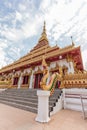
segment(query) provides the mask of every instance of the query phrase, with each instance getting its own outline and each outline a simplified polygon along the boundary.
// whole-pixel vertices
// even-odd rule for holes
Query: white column
[[[29,89],[32,89],[33,81],[33,76],[34,70],[32,70],[32,75],[31,73],[30,80]]]
[[[22,88],[21,87],[22,81],[22,75],[21,73],[18,83],[18,89]]]
[[[39,122],[48,122],[50,120],[49,115],[49,101],[50,91],[39,90],[37,91],[38,101],[38,114],[35,120]]]
[[[12,73],[12,86],[14,82],[14,73]]]
[[[12,76],[12,86],[14,82],[14,76]]]

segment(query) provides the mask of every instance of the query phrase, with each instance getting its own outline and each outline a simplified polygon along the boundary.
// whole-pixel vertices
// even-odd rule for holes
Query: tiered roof
[[[78,65],[78,69],[81,69],[82,71],[83,67],[82,60],[80,51],[80,47],[75,47],[74,44],[71,45],[64,48],[59,48],[57,45],[53,47],[50,46],[49,43],[46,32],[46,26],[44,21],[43,31],[41,36],[39,40],[37,45],[26,55],[22,57],[18,60],[11,64],[7,66],[2,68],[1,70],[0,68],[0,74],[2,73],[6,73],[7,71],[7,73],[14,70],[19,70],[24,68],[28,68],[36,65],[41,63],[43,55],[45,55],[46,60],[50,62],[51,61],[57,60],[61,58],[59,57],[62,56],[62,58],[65,58],[67,54],[72,55],[73,55],[73,60],[74,58],[76,63],[77,62],[76,64]]]

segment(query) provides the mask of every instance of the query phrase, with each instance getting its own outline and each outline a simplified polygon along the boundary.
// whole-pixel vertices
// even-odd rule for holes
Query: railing
[[[84,101],[83,100],[85,98],[87,99],[87,95],[84,96],[83,95],[80,95],[80,99],[81,99],[82,113],[83,113],[83,117],[85,119],[87,118],[87,109],[86,109],[87,108],[87,104],[84,104]],[[86,107],[86,108],[85,108]]]
[[[76,93],[75,91],[73,92],[66,92],[65,91],[63,92],[64,106],[65,110],[66,108],[74,110],[81,111],[83,116],[83,119],[87,119],[87,94],[85,93],[79,93],[81,92]]]

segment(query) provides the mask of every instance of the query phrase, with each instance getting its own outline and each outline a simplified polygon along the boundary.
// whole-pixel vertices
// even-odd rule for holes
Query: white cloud
[[[19,6],[19,10],[21,11],[25,11],[26,10],[26,6],[20,3]]]
[[[7,46],[7,40],[1,40],[0,38],[0,48],[6,48]]]
[[[1,47],[0,48],[0,68],[6,65],[7,63],[5,61],[5,53]]]
[[[37,32],[39,28],[38,24],[39,26],[39,21],[36,20],[36,16],[33,21],[33,19],[30,20],[32,21],[26,21],[25,25],[24,23],[22,27],[23,28],[21,28],[24,35],[24,38],[27,38],[32,36],[37,35]],[[35,23],[35,21],[36,21],[36,22]],[[31,25],[31,23],[32,23],[32,24]]]
[[[86,51],[84,52],[83,53],[83,57],[85,56],[87,48],[84,48],[85,45],[87,40],[87,0],[42,0],[40,6],[37,6],[40,8],[35,7],[34,1],[28,1],[20,0],[22,1],[18,3],[17,7],[14,7],[15,10],[7,15],[3,17],[0,18],[0,21],[2,22],[3,22],[3,26],[2,27],[2,23],[0,25],[0,35],[8,41],[4,43],[4,40],[1,44],[0,47],[2,48],[6,48],[9,43],[12,47],[12,43],[13,45],[14,43],[16,48],[17,44],[16,46],[17,42],[18,44],[22,45],[21,42],[22,41],[33,36],[38,35],[41,33],[43,24],[43,21],[46,20],[47,26],[47,31],[48,37],[53,41],[50,41],[50,44],[55,44],[56,41],[60,40],[61,42],[62,44],[60,45],[64,46],[66,43],[62,43],[63,41],[61,40],[65,38],[63,37],[70,38],[71,34],[74,37],[76,45],[81,45],[82,47],[82,51]],[[9,8],[13,8],[12,6],[12,2],[11,5],[7,1],[7,5]],[[11,53],[9,54],[12,54],[12,50],[15,55],[14,49],[11,48]],[[19,50],[15,50],[17,51],[21,52]],[[7,23],[4,23],[5,20]],[[9,24],[7,24],[9,22],[11,23]],[[6,56],[3,54],[2,52],[3,56]],[[68,43],[68,44],[72,44],[70,43]],[[85,62],[87,61],[85,60],[84,60]]]
[[[47,3],[46,2],[46,0],[44,0],[44,2],[43,1],[41,6],[42,10],[42,12],[44,7],[44,16],[48,24],[48,29],[50,30],[53,26],[56,23],[54,22],[59,23],[55,28],[55,30],[58,30],[55,32],[59,33],[58,32],[60,28],[60,35],[63,32],[65,32],[72,27],[72,30],[70,31],[74,32],[76,31],[76,27],[79,29],[79,27],[78,27],[79,25],[81,28],[81,25],[83,21],[82,21],[84,17],[85,15],[86,17],[87,3],[84,2],[84,0],[74,0],[71,2],[67,4],[65,4],[65,0],[59,1],[56,5],[54,2],[51,6],[51,3],[49,7],[49,4],[45,6],[44,3]],[[77,21],[78,23],[79,21],[78,25],[78,26],[77,25],[76,25],[75,29],[74,31],[73,25],[75,25]],[[81,15],[81,11],[82,13],[81,9],[84,10],[82,14],[84,13],[84,15]],[[42,8],[42,4],[43,6],[43,8]],[[87,22],[87,19],[86,20]]]
[[[4,3],[7,8],[11,8],[12,7],[12,3],[11,3],[7,1],[4,2]]]
[[[12,28],[6,28],[2,30],[1,35],[6,38],[6,39],[11,41],[16,42],[22,38],[22,32],[21,34],[22,31],[18,29]]]
[[[16,11],[16,20],[21,21],[22,21],[22,14],[20,12]]]

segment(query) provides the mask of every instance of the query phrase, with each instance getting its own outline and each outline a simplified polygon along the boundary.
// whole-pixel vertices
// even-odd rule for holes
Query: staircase
[[[37,91],[36,89],[7,89],[7,90],[0,92],[0,103],[1,103],[12,106],[18,108],[29,111],[35,113],[37,113],[38,102]],[[52,112],[61,95],[62,91],[61,93],[61,90],[57,89],[57,91],[56,89],[54,93],[49,99],[49,111]]]

